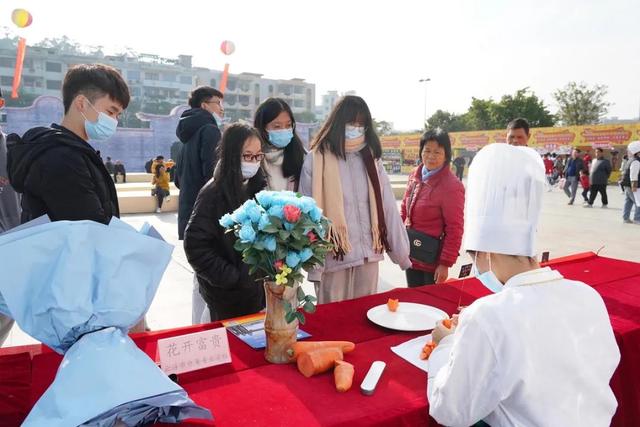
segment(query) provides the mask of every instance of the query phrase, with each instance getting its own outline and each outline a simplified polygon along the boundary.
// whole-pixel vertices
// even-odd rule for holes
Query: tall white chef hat
[[[536,252],[535,245],[536,230],[542,206],[542,198],[545,175],[544,165],[539,155],[532,148],[495,143],[481,149],[473,160],[469,170],[465,210],[465,249],[470,250],[510,255],[535,256]]]

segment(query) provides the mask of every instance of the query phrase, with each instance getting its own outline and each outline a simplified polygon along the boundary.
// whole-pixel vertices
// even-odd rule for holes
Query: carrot
[[[437,345],[435,342],[431,341],[427,343],[426,343],[421,352],[420,358],[423,360],[427,360],[430,356],[430,355],[433,351]]]
[[[302,353],[297,359],[297,366],[299,370],[304,376],[308,378],[314,375],[325,372],[331,369],[337,360],[343,360],[343,352],[338,348],[330,347],[328,348],[322,348]]]
[[[388,309],[392,312],[396,312],[398,308],[399,304],[399,300],[397,299],[393,299],[389,298],[387,303]]]
[[[348,341],[307,341],[303,342],[295,342],[291,348],[287,350],[291,362],[295,361],[299,356],[302,353],[322,348],[337,348],[341,349],[343,353],[349,353],[355,349],[355,343]]]
[[[447,329],[451,329],[452,325],[452,320],[450,319],[444,319],[442,322],[443,326],[447,328]]]
[[[346,392],[351,388],[353,380],[355,370],[353,365],[344,361],[338,360],[335,362],[334,377],[335,384],[338,392]]]

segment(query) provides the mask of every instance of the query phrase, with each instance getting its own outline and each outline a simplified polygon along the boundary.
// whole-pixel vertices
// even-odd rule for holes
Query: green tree
[[[606,85],[600,85],[596,84],[593,88],[588,87],[586,83],[569,82],[566,86],[553,92],[553,96],[559,107],[557,115],[560,121],[565,125],[576,125],[595,124],[599,123],[601,118],[608,112],[608,108],[611,104],[604,100],[609,90]]]
[[[380,135],[390,135],[393,129],[392,124],[386,121],[379,121],[374,118],[373,119],[373,124],[377,134]]]
[[[121,114],[119,122],[121,127],[128,128],[147,128],[149,124],[138,119],[136,114],[142,110],[142,103],[140,97],[132,97],[129,104],[127,109]]]
[[[470,130],[488,130],[502,127],[496,118],[496,103],[491,99],[486,100],[480,99],[474,97],[470,106],[465,116]]]
[[[11,91],[9,90],[5,93],[3,93],[6,104],[4,104],[8,107],[28,107],[32,105],[35,100],[38,96],[38,95],[28,92],[21,88],[19,91],[19,97],[16,99],[11,98]]]
[[[427,121],[425,125],[425,129],[432,129],[439,128],[448,132],[452,132],[470,130],[466,114],[460,115],[441,110],[437,110]]]
[[[529,91],[529,87],[518,90],[514,95],[504,95],[499,103],[495,104],[493,114],[495,122],[494,121],[495,128],[501,128],[506,126],[511,120],[521,117],[527,119],[531,127],[547,127],[554,126],[556,121],[555,118],[549,111],[542,101],[534,93]]]
[[[81,45],[73,40],[66,36],[61,37],[45,38],[45,39],[35,44],[34,46],[48,48],[56,49],[59,53],[63,54],[76,55],[81,54]]]
[[[295,118],[297,122],[304,123],[314,123],[317,121],[316,118],[315,113],[311,111],[303,111],[303,112],[295,114]]]

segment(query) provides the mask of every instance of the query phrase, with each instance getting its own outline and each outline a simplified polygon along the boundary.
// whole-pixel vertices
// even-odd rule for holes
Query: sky
[[[354,90],[366,100],[375,119],[393,122],[396,130],[420,129],[424,115],[425,85],[418,80],[430,77],[426,87],[426,116],[438,109],[459,113],[466,111],[473,97],[497,99],[527,86],[541,97],[553,113],[558,109],[551,96],[554,91],[572,81],[608,85],[609,117],[637,118],[640,111],[640,0],[469,0],[321,1],[193,0],[178,2],[168,1],[122,0],[96,1],[2,0],[0,7],[0,25],[14,28],[10,16],[13,9],[21,6],[33,14],[33,24],[23,33],[29,45],[48,37],[67,36],[84,45],[103,45],[107,51],[128,46],[139,52],[175,57],[180,54],[193,55],[193,65],[219,69],[228,61],[231,73],[254,72],[269,78],[303,78],[316,85],[316,103],[320,104],[322,94],[329,90],[345,91]],[[219,51],[222,40],[233,40],[237,51],[227,58]]]

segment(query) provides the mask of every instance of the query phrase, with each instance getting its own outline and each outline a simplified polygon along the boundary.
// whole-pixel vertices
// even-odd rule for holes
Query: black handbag
[[[406,228],[410,243],[410,258],[425,264],[436,264],[440,253],[441,239],[431,236],[411,228]]]

